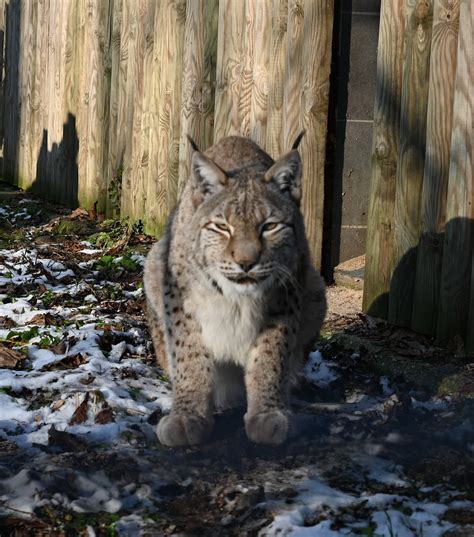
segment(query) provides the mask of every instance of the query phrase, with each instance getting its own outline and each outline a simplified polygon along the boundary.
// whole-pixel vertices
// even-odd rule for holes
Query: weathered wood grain
[[[157,69],[152,90],[150,121],[149,153],[150,163],[147,183],[146,230],[156,234],[161,234],[167,216],[176,203],[178,190],[179,151],[180,135],[180,115],[179,110],[182,94],[182,72],[184,48],[184,33],[186,18],[186,0],[171,0],[158,4],[154,41],[154,55],[157,65]]]
[[[302,60],[305,17],[304,4],[304,0],[288,0],[287,47],[287,55],[285,64],[284,97],[283,130],[284,142],[283,140],[284,151],[289,150],[297,136],[301,131],[300,116],[301,106],[303,71],[303,67]],[[306,41],[306,48],[310,49],[313,45]],[[317,20],[312,22],[317,25]]]
[[[4,132],[4,90],[5,68],[6,22],[6,11],[5,0],[0,0],[0,70],[0,145],[3,146]],[[0,164],[0,174],[2,173],[1,166],[1,161]]]
[[[20,2],[16,2],[6,4],[6,13],[5,17],[6,35],[5,43],[6,43],[5,61],[4,128],[5,136],[3,150],[3,177],[8,180],[14,183],[18,181],[17,167],[18,165],[17,154],[19,131],[20,102],[19,95],[20,71]]]
[[[223,136],[240,134],[240,97],[241,79],[243,66],[242,49],[246,1],[220,0],[219,4],[218,47],[216,73],[216,92],[214,141],[219,141]]]
[[[107,191],[105,213],[108,218],[115,218],[119,216],[121,203],[121,182],[122,178],[121,169],[121,160],[119,156],[118,139],[118,124],[120,89],[120,68],[122,15],[124,0],[114,0],[112,15],[110,58],[111,71],[110,80],[109,121],[109,131],[107,149],[107,158],[106,185]]]
[[[236,133],[242,136],[250,137],[250,121],[251,107],[253,88],[253,66],[256,53],[255,49],[256,9],[256,0],[245,0],[245,5],[241,31],[242,38],[241,47],[241,64],[239,69],[238,94],[238,108],[237,129]]]
[[[472,265],[472,253],[474,249],[474,152],[473,144],[474,90],[474,8],[471,0],[461,0],[458,48],[455,87],[452,136],[446,214],[446,222],[439,308],[437,337],[440,342],[458,335],[472,342],[472,335],[467,333],[471,291]]]
[[[393,224],[395,204],[396,182],[396,173],[399,153],[400,123],[400,104],[402,83],[405,24],[405,0],[382,0],[377,65],[376,99],[374,114],[374,127],[372,157],[372,169],[368,221],[367,245],[363,306],[364,311],[374,316],[387,318],[388,313],[388,298],[393,267]]]
[[[37,9],[32,2],[22,2],[21,7],[20,34],[20,44],[21,42],[19,61],[21,68],[19,79],[19,99],[20,105],[19,114],[19,136],[17,158],[18,176],[18,180],[17,184],[21,187],[27,189],[32,183],[29,141],[29,134],[31,115],[31,107],[33,86],[34,68],[34,47],[36,28]],[[30,27],[30,20],[33,25]]]
[[[255,22],[253,30],[254,54],[253,63],[251,100],[249,124],[249,136],[262,147],[266,147],[267,125],[267,114],[269,86],[270,50],[271,45],[272,25],[271,10],[272,4],[268,1],[257,1],[255,7]]]
[[[393,255],[395,265],[390,287],[389,321],[400,326],[411,326],[418,241],[420,237],[421,224],[420,219],[420,207],[424,172],[426,131],[432,23],[433,0],[409,0],[406,13],[407,22],[406,37],[406,48],[401,101],[400,140],[399,158],[397,167],[396,186],[394,245]]]
[[[36,168],[34,170],[34,182],[32,185],[32,189],[40,191],[48,189],[42,187],[41,183],[45,181],[47,176],[48,126],[49,102],[49,88],[47,83],[49,70],[50,13],[51,4],[51,0],[46,0],[38,4],[38,14],[37,23],[40,28],[36,32],[35,55],[35,67],[34,88],[32,112],[32,127],[30,143],[33,148],[33,157]],[[49,199],[53,198],[51,190],[47,192]]]
[[[136,182],[137,188],[134,192],[134,214],[133,218],[137,220],[143,220],[146,214],[147,192],[147,181],[149,169],[149,152],[150,112],[151,91],[147,91],[149,87],[148,81],[152,80],[154,65],[154,60],[153,56],[154,46],[155,21],[157,6],[156,2],[148,1],[146,12],[147,21],[145,27],[145,45],[142,74],[143,80],[140,87],[140,92],[142,96],[140,130],[136,148],[137,154],[134,160],[135,162],[137,177]]]
[[[302,67],[299,128],[294,136],[287,133],[287,147],[290,148],[301,129],[306,130],[300,146],[303,163],[303,185],[302,208],[313,262],[319,268],[321,263],[324,203],[324,190],[327,124],[329,97],[329,79],[331,66],[332,44],[332,28],[334,16],[334,0],[316,1],[304,0],[304,15]]]
[[[151,42],[147,49],[147,35],[153,35],[154,11],[156,3],[148,0],[137,0],[131,8],[131,23],[128,53],[127,85],[125,90],[130,99],[130,122],[127,127],[129,134],[125,149],[122,177],[122,187],[121,214],[135,220],[139,219],[144,210],[145,201],[144,196],[144,190],[140,175],[142,123],[146,81],[144,77],[145,55],[148,51],[149,57],[152,53],[153,39],[148,38]]]
[[[284,93],[285,69],[287,56],[288,38],[287,26],[288,24],[288,0],[273,0],[272,5],[272,24],[270,43],[270,60],[268,90],[267,119],[266,148],[267,152],[274,158],[281,156],[284,150],[284,135],[283,126],[284,104]]]
[[[217,40],[218,0],[207,0],[199,2],[192,0],[187,0],[183,68],[182,97],[180,124],[181,135],[180,139],[179,158],[178,192],[181,192],[189,176],[189,167],[192,151],[187,139],[187,135],[191,136],[200,149],[205,149],[212,144],[213,137],[214,107],[215,95],[214,84],[217,55]]]
[[[446,205],[449,167],[452,120],[459,20],[459,0],[435,0],[433,11],[433,29],[432,34],[426,140],[426,149],[420,217],[421,233],[418,248],[412,319],[412,329],[425,334],[433,334],[436,330],[443,248],[443,232],[446,221]]]

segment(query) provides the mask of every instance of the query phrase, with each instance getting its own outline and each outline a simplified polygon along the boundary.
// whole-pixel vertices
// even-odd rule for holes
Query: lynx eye
[[[219,230],[228,232],[230,231],[229,227],[225,224],[224,223],[220,223],[214,222],[214,224]]]
[[[230,226],[223,222],[219,222],[211,221],[207,226],[208,229],[215,232],[220,233],[231,234],[231,230]]]
[[[280,224],[276,222],[267,222],[261,227],[262,232],[267,232],[276,230],[277,228]]]

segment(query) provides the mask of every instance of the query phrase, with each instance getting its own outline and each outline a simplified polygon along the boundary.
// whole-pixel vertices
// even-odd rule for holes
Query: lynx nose
[[[260,249],[258,245],[246,242],[248,243],[240,243],[235,244],[233,249],[231,253],[235,263],[239,265],[244,272],[249,272],[257,263],[259,259],[260,255]]]
[[[242,269],[244,272],[248,272],[254,267],[256,263],[252,262],[247,262],[249,263],[239,263],[239,265]]]

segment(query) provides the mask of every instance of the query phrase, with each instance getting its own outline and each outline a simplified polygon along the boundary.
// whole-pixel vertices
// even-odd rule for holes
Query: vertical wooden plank
[[[271,23],[272,23],[271,11],[272,3],[268,0],[260,0],[256,2],[255,11],[255,24],[253,30],[254,51],[252,81],[252,88],[249,133],[251,139],[264,148],[266,147],[267,129],[267,116],[270,60],[270,53],[272,29]]]
[[[145,227],[146,231],[157,236],[160,236],[164,228],[166,216],[166,207],[165,176],[159,175],[158,158],[159,122],[159,115],[160,87],[159,80],[161,76],[161,61],[163,45],[162,34],[161,30],[164,16],[165,2],[160,2],[157,7],[155,15],[154,27],[153,50],[153,60],[151,80],[149,90],[151,94],[149,105],[149,137],[148,154],[149,162],[146,180],[146,212]]]
[[[42,191],[41,182],[45,180],[48,174],[47,167],[48,139],[48,121],[49,107],[48,94],[49,50],[50,28],[50,0],[46,0],[38,4],[38,29],[36,37],[35,50],[34,104],[32,111],[32,136],[33,152],[32,154],[35,167],[34,173],[35,181],[31,188]]]
[[[108,123],[105,104],[108,98],[108,94],[110,69],[108,67],[108,57],[110,30],[109,26],[110,20],[108,16],[109,10],[109,0],[101,0],[96,3],[87,3],[86,12],[85,44],[88,50],[84,55],[88,57],[84,65],[87,76],[84,88],[84,111],[87,115],[87,125],[85,143],[87,143],[85,176],[80,176],[79,189],[79,198],[81,205],[87,208],[91,208],[97,203],[97,212],[103,212],[105,207],[105,185],[103,169],[103,147],[108,135]]]
[[[3,149],[4,131],[4,90],[5,72],[6,26],[6,0],[0,0],[0,149]],[[0,159],[0,176],[2,173],[2,159]]]
[[[250,137],[261,147],[265,148],[267,135],[267,118],[269,75],[270,64],[271,28],[272,15],[271,12],[271,3],[267,1],[263,2],[257,2],[255,8],[255,22],[252,39],[255,41],[255,52],[253,62],[252,85],[252,95],[250,111]]]
[[[117,116],[115,130],[115,135],[111,140],[111,145],[114,141],[113,177],[115,179],[113,187],[115,191],[116,203],[114,208],[116,213],[121,213],[122,197],[121,193],[123,188],[124,178],[125,153],[130,134],[130,126],[133,116],[133,98],[128,89],[128,68],[129,64],[133,59],[134,41],[136,34],[133,21],[136,16],[136,3],[128,0],[123,0],[122,5],[120,36],[120,52],[118,64],[118,73],[116,79],[116,85]]]
[[[189,166],[192,149],[185,136],[190,135],[201,149],[205,149],[211,145],[213,137],[214,103],[215,96],[213,80],[214,82],[217,54],[217,34],[218,0],[205,0],[198,2],[187,0],[185,31],[183,82],[181,113],[181,135],[180,142],[178,191],[181,192],[187,180],[189,173]]]
[[[474,90],[474,7],[471,0],[461,0],[458,50],[456,74],[450,163],[446,213],[446,226],[445,231],[437,339],[442,341],[457,335],[472,341],[472,334],[467,335],[472,267],[472,253],[474,249],[474,157],[473,138]]]
[[[144,210],[144,195],[139,173],[141,162],[140,148],[142,124],[144,89],[146,84],[144,77],[144,69],[145,55],[147,48],[146,40],[149,33],[153,32],[154,12],[154,3],[147,0],[139,0],[134,3],[131,12],[131,34],[130,34],[126,92],[130,101],[131,110],[130,115],[131,120],[128,126],[129,136],[125,147],[122,184],[121,213],[133,219],[138,219]]]
[[[247,137],[251,137],[250,124],[251,106],[253,89],[253,69],[254,59],[256,55],[255,46],[255,36],[256,0],[245,0],[244,12],[240,30],[242,36],[241,51],[241,65],[238,71],[239,78],[238,83],[238,126],[236,134]]]
[[[170,96],[168,105],[165,99],[162,117],[169,121],[167,132],[163,132],[163,138],[168,140],[167,171],[167,212],[171,211],[176,205],[178,198],[179,149],[180,137],[180,110],[182,91],[182,75],[184,52],[184,33],[186,17],[186,0],[176,0],[173,11],[168,14],[172,17],[166,22],[173,26],[173,32],[165,50],[166,64],[164,81],[169,76],[164,93]]]
[[[4,117],[5,125],[4,129],[3,176],[5,179],[14,183],[17,178],[17,154],[19,131],[19,110],[20,56],[20,23],[21,3],[18,1],[7,3],[6,14],[6,42],[5,65],[5,80]]]
[[[156,73],[151,106],[150,126],[149,173],[147,180],[147,213],[146,230],[157,235],[161,233],[168,214],[177,202],[179,161],[180,123],[180,107],[182,92],[182,77],[184,42],[184,32],[186,16],[186,0],[165,0],[158,5],[155,27],[155,61],[159,64]]]
[[[215,142],[228,135],[238,135],[240,131],[240,83],[242,67],[242,32],[244,27],[245,1],[219,0],[218,46],[216,76],[216,97],[214,138]]]
[[[112,13],[111,46],[110,54],[111,72],[111,85],[109,107],[109,132],[108,145],[107,176],[107,193],[105,213],[108,218],[118,217],[120,213],[121,193],[121,173],[120,169],[121,163],[118,156],[118,132],[117,128],[118,118],[120,80],[120,63],[121,41],[122,13],[124,0],[114,0],[114,8]]]
[[[53,110],[50,110],[50,114],[53,118],[52,147],[51,171],[52,189],[48,189],[49,192],[53,192],[54,199],[62,203],[72,203],[67,194],[71,187],[69,179],[65,174],[65,155],[67,155],[67,126],[66,128],[67,116],[64,106],[65,80],[66,51],[67,41],[67,13],[68,1],[60,1],[56,0],[57,9],[55,18],[53,22],[55,35],[53,51],[54,59],[54,69],[53,73],[54,81],[54,93],[50,97],[53,101]]]
[[[19,75],[19,139],[17,157],[17,184],[22,188],[27,189],[32,183],[30,159],[31,159],[30,148],[29,127],[30,125],[33,87],[34,65],[34,46],[37,27],[37,10],[34,2],[31,1],[21,2],[20,40]]]
[[[406,54],[405,59],[401,105],[400,144],[400,153],[397,169],[394,244],[394,261],[396,265],[392,278],[390,290],[389,319],[392,323],[402,326],[411,326],[417,252],[416,248],[420,237],[420,207],[424,169],[429,73],[430,49],[432,26],[432,0],[409,0],[407,10]]]
[[[104,147],[108,134],[108,126],[105,103],[107,100],[110,69],[108,65],[109,35],[109,0],[101,0],[97,2],[89,2],[82,0],[77,2],[78,25],[77,48],[76,52],[80,67],[78,79],[78,96],[76,126],[79,140],[78,167],[78,200],[81,206],[90,209],[95,206],[100,213],[104,210],[105,200],[105,182],[103,170],[104,154]]]
[[[272,5],[272,23],[270,50],[270,61],[268,91],[267,120],[266,147],[267,152],[274,158],[278,158],[284,151],[283,122],[285,68],[287,55],[288,39],[287,29],[288,11],[288,0],[273,0]]]
[[[287,37],[288,41],[285,73],[284,90],[284,108],[283,117],[284,151],[290,150],[292,144],[301,130],[300,118],[303,70],[302,60],[304,31],[304,0],[289,0],[288,5],[288,16]],[[306,47],[310,48],[311,45],[307,42]]]
[[[105,212],[107,193],[107,179],[106,175],[108,154],[109,118],[109,109],[111,86],[111,42],[112,12],[114,8],[114,0],[101,0],[99,4],[96,35],[97,35],[98,59],[97,67],[98,71],[97,102],[97,106],[95,118],[97,137],[97,149],[95,157],[95,181],[98,191],[98,200],[97,211],[102,214]]]
[[[62,96],[63,106],[63,129],[60,173],[64,178],[64,194],[65,202],[73,207],[78,205],[78,181],[79,181],[77,160],[79,148],[79,141],[76,123],[77,107],[79,95],[77,85],[79,79],[78,64],[76,58],[78,22],[77,17],[77,3],[73,0],[67,0],[67,10],[65,14],[66,26],[64,60],[64,91]]]
[[[88,18],[86,0],[76,0],[77,31],[75,58],[77,77],[76,83],[77,87],[77,109],[76,121],[79,143],[79,147],[77,160],[78,168],[78,199],[81,206],[90,202],[87,198],[88,187],[87,178],[88,142],[87,136],[88,130],[88,97],[89,63],[90,54],[87,48],[86,36],[87,32],[86,27]]]
[[[412,320],[412,329],[428,335],[436,332],[438,306],[442,260],[442,233],[445,225],[446,211],[446,200],[449,170],[450,145],[451,135],[459,21],[459,0],[435,0],[433,12],[433,26],[431,51],[425,163],[421,204],[421,234],[418,249]]]
[[[334,15],[334,0],[317,1],[305,0],[304,7],[304,26],[302,62],[302,94],[299,106],[300,114],[300,126],[306,133],[302,140],[300,148],[303,164],[303,184],[302,209],[313,261],[317,268],[321,266],[324,201],[324,179],[326,148],[327,122],[329,99],[329,82],[332,48],[332,30]],[[290,148],[294,140],[291,129],[288,134],[287,147]]]
[[[150,82],[152,79],[154,71],[154,59],[153,55],[154,49],[155,21],[157,7],[156,2],[151,1],[147,7],[147,21],[145,33],[145,50],[143,62],[143,74],[144,80],[142,86],[142,107],[141,128],[137,148],[138,154],[137,169],[138,173],[137,182],[140,187],[140,191],[135,191],[136,203],[141,197],[140,208],[136,207],[137,218],[143,220],[146,213],[147,180],[149,171],[149,158],[148,154],[149,146],[150,120],[150,106],[152,95]]]
[[[364,311],[374,316],[387,318],[388,314],[388,298],[393,267],[393,224],[395,201],[395,191],[400,123],[400,111],[399,106],[401,93],[404,49],[405,7],[405,0],[383,0],[381,8],[380,28],[378,49],[376,95],[374,115],[374,127],[372,157],[372,168],[368,223],[367,247],[363,306]]]

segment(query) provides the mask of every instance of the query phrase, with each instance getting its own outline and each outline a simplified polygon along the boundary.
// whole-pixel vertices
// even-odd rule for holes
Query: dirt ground
[[[247,440],[243,426],[243,409],[217,416],[213,438],[201,447],[172,450],[159,446],[154,432],[161,415],[170,409],[170,384],[155,365],[143,313],[144,299],[141,281],[143,258],[152,242],[137,225],[104,221],[100,215],[60,208],[5,186],[0,189],[0,535],[65,535],[340,536],[474,536],[474,357],[465,355],[458,340],[448,348],[437,348],[431,340],[361,313],[362,292],[336,287],[328,288],[329,312],[320,340],[305,369],[301,386],[292,396],[292,424],[288,441],[277,448],[254,445]]]

